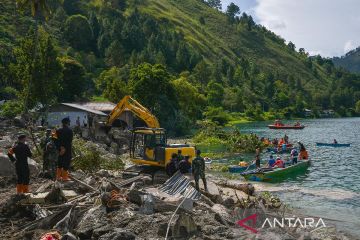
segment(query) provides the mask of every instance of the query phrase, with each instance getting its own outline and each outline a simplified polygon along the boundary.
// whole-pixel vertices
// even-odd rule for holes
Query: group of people
[[[43,150],[43,171],[48,173],[53,179],[65,181],[70,180],[69,175],[69,170],[72,157],[72,148],[73,132],[70,128],[70,119],[65,117],[62,121],[62,128],[55,130],[48,129],[44,138],[41,142],[41,146]],[[8,155],[11,161],[15,162],[17,178],[16,192],[20,194],[29,192],[30,174],[27,158],[31,158],[32,154],[30,149],[26,142],[27,136],[24,134],[19,134],[18,139],[14,146],[8,150]]]
[[[290,153],[290,164],[296,164],[298,163],[298,159],[301,160],[306,160],[309,158],[308,153],[304,145],[300,142],[298,142],[300,151],[298,152],[299,151],[295,148],[292,149]],[[270,155],[268,162],[268,167],[271,168],[285,168],[285,161],[280,158],[282,157],[278,156],[277,155],[276,161],[272,155]]]
[[[187,156],[183,156],[181,150],[178,150],[178,153],[173,153],[169,162],[166,166],[166,172],[170,177],[174,175],[177,171],[179,171],[183,174],[190,173],[192,173],[193,176],[195,181],[195,187],[199,192],[199,180],[202,179],[205,191],[207,191],[207,184],[205,176],[205,162],[204,158],[201,157],[201,152],[200,150],[196,150],[196,156],[192,161],[190,164],[190,156],[186,155]]]

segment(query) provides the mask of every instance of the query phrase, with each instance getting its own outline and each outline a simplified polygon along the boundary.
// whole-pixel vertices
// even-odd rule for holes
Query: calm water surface
[[[307,173],[292,179],[280,183],[272,184],[259,184],[258,187],[266,189],[271,189],[279,195],[281,199],[293,207],[298,208],[307,214],[327,218],[341,220],[335,224],[341,229],[349,231],[360,238],[360,131],[360,118],[344,118],[342,119],[333,119],[305,120],[301,122],[307,126],[304,130],[271,130],[266,127],[270,122],[266,122],[243,124],[238,126],[243,133],[254,133],[261,137],[280,138],[287,134],[291,142],[302,141],[306,147],[312,160],[312,164]],[[316,147],[315,142],[326,142],[331,143],[335,137],[339,143],[351,143],[351,147],[345,148]],[[269,154],[263,153],[262,159],[267,159]],[[294,120],[286,122],[293,124]]]

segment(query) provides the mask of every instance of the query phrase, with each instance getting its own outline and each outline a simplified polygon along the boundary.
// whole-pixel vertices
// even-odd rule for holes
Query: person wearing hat
[[[56,174],[56,178],[57,180],[61,180],[68,181],[69,179],[69,172],[68,172],[70,167],[72,155],[72,148],[73,132],[70,128],[70,120],[67,116],[67,118],[62,119],[62,128],[58,129],[56,133],[58,139],[57,141],[57,145],[59,153]]]
[[[48,168],[48,153],[46,149],[46,147],[49,141],[50,141],[51,135],[51,129],[47,129],[45,135],[42,139],[40,143],[40,147],[42,148],[43,152],[43,172],[45,172]]]
[[[195,187],[199,192],[199,181],[200,177],[202,179],[205,191],[207,191],[207,185],[205,175],[205,162],[204,158],[201,157],[201,152],[198,148],[198,150],[196,150],[196,156],[192,161],[192,173],[194,177],[195,183]]]
[[[10,148],[8,152],[8,155],[11,161],[15,162],[15,166],[17,177],[17,181],[16,190],[17,194],[25,193],[29,192],[30,173],[27,158],[32,156],[31,150],[25,142],[26,142],[26,136],[25,134],[21,134],[18,136],[18,140],[14,147]]]

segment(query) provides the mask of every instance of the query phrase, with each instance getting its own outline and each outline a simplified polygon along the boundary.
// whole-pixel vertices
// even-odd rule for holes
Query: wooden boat
[[[254,164],[256,163],[252,164],[249,166],[230,166],[229,168],[229,172],[232,173],[240,173],[244,171],[255,169],[256,165]]]
[[[310,160],[299,160],[299,161],[296,165],[291,165],[285,168],[261,168],[241,173],[242,176],[247,180],[253,181],[274,182],[282,180],[300,173],[304,173],[306,171],[310,164]]]
[[[335,143],[337,144],[333,143],[324,143],[316,142],[316,146],[320,146],[333,147],[350,147],[351,144],[343,144]]]
[[[281,147],[279,151],[278,148],[267,148],[267,152],[275,154],[277,154],[290,153],[292,149],[293,148],[286,148],[284,151]]]
[[[298,123],[294,125],[287,125],[282,123],[281,120],[275,120],[274,124],[272,124],[267,126],[271,129],[301,129],[305,128],[305,126],[300,124],[301,123]]]
[[[268,125],[268,128],[273,129],[293,129],[300,130],[305,128],[305,126],[303,125],[279,125],[271,124],[273,125]]]

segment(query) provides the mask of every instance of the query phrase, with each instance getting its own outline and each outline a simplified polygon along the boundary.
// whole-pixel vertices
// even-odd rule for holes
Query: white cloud
[[[303,47],[310,52],[320,52],[326,56],[342,55],[344,52],[344,43],[351,39],[357,39],[346,45],[353,48],[360,45],[360,22],[358,16],[358,10],[360,7],[360,1],[356,0],[303,0],[299,1],[291,0],[257,0],[257,5],[255,8],[255,12],[260,24],[262,24],[289,41],[293,41],[299,47]],[[283,23],[284,27],[279,27],[273,22]]]
[[[344,46],[344,53],[346,53],[356,48],[357,47],[352,40],[350,40],[346,42]]]
[[[310,53],[320,53],[327,57],[344,55],[344,49],[348,50],[360,46],[360,17],[359,13],[360,5],[360,0],[223,0],[223,3],[233,2],[240,6],[241,10],[253,14],[257,22],[265,26],[288,41],[293,41],[298,48],[303,47]]]

